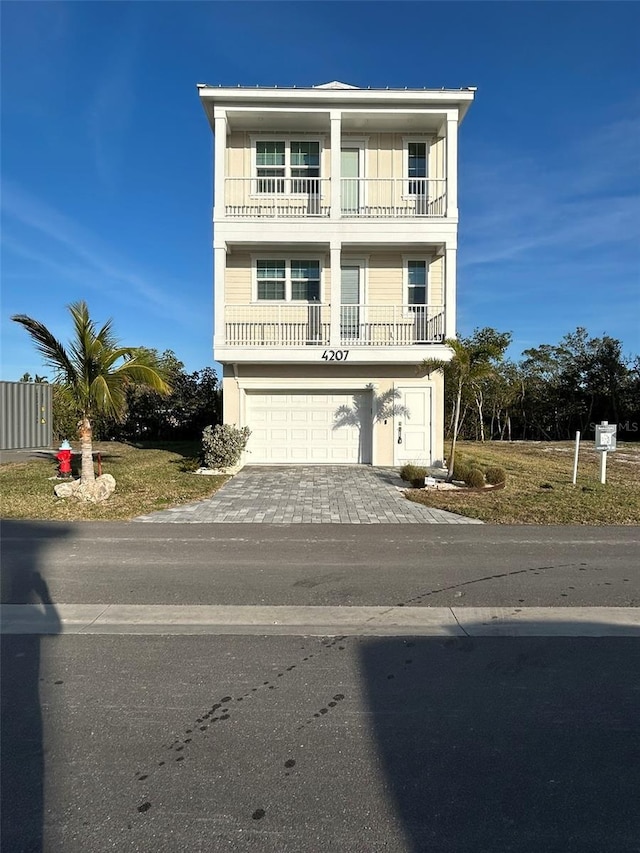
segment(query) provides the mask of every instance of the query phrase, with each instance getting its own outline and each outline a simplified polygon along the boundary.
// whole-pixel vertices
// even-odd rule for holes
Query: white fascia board
[[[385,244],[397,246],[429,243],[446,244],[449,249],[457,246],[457,217],[410,222],[382,219],[345,222],[341,220],[267,220],[258,218],[242,220],[214,220],[214,233],[217,239],[226,244],[248,246],[267,243],[298,243],[327,245],[332,242],[341,245],[348,245],[355,250],[360,246]]]
[[[324,365],[328,363],[322,357],[324,351],[335,348],[327,346],[281,348],[275,347],[244,347],[217,345],[214,340],[214,359],[222,364],[244,363],[308,365],[313,364]],[[339,363],[345,365],[413,365],[417,366],[425,359],[435,359],[449,361],[453,352],[444,344],[430,344],[432,345],[401,347],[342,347],[343,350],[349,350],[348,360]]]
[[[348,104],[393,103],[403,104],[410,103],[429,104],[470,104],[475,96],[475,89],[442,89],[438,90],[420,89],[361,89],[343,90],[288,88],[265,89],[257,88],[223,88],[205,86],[199,89],[199,97],[204,101],[208,100],[219,103],[236,103],[240,104],[254,102],[291,103],[308,102]]]

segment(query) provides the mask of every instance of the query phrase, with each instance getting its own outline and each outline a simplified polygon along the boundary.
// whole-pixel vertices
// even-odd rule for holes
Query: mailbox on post
[[[607,453],[612,452],[616,450],[616,441],[617,425],[610,425],[607,421],[603,421],[595,427],[595,449],[601,453],[600,468],[600,482],[604,484],[606,481],[606,467]]]

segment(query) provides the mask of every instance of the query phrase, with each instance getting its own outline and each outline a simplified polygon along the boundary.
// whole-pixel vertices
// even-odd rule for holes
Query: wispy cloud
[[[165,289],[150,283],[149,276],[138,272],[133,265],[99,240],[93,233],[56,209],[8,181],[4,181],[2,198],[3,222],[2,242],[5,248],[35,263],[41,264],[57,274],[61,280],[72,281],[105,292],[106,287],[113,300],[128,304],[181,324],[186,328],[193,327],[194,318],[201,315],[201,306],[185,305],[183,300],[175,300],[174,290],[183,290],[178,282],[167,282]],[[13,235],[14,230],[22,230],[24,236],[20,238]]]
[[[594,131],[588,136],[571,142],[564,147],[553,144],[554,166],[543,170],[534,157],[514,157],[494,147],[480,154],[464,176],[466,219],[463,227],[464,251],[461,258],[461,267],[471,267],[503,261],[516,261],[533,257],[539,251],[560,251],[562,255],[590,251],[599,246],[616,245],[637,253],[638,222],[640,218],[640,160],[637,143],[640,136],[640,115],[627,115],[622,118]],[[547,165],[551,158],[547,152],[543,160]]]

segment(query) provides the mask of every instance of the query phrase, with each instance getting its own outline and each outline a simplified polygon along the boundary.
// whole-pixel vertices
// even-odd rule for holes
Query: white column
[[[331,174],[331,198],[330,219],[339,219],[341,214],[341,112],[338,110],[331,110],[330,115]]]
[[[447,217],[458,217],[458,191],[457,187],[458,151],[458,125],[457,114],[455,117],[447,116],[446,149],[447,204]]]
[[[331,295],[330,322],[330,342],[332,349],[340,348],[341,286],[341,244],[332,242],[330,246]]]
[[[225,167],[226,155],[227,120],[225,111],[216,109],[214,115],[214,219],[218,220],[224,217],[225,213],[225,183],[226,171]]]
[[[456,249],[446,247],[444,260],[445,266],[444,272],[445,276],[445,338],[452,338],[456,337]]]
[[[214,245],[214,348],[225,344],[225,332],[224,313],[225,297],[226,245]]]

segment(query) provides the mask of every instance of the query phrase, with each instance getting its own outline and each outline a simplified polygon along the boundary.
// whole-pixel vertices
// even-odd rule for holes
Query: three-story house
[[[365,463],[388,466],[411,462],[433,464],[443,459],[444,388],[442,374],[419,375],[416,368],[426,358],[449,359],[451,352],[444,342],[456,334],[457,168],[458,127],[473,99],[475,90],[363,89],[335,82],[310,88],[227,88],[198,85],[199,95],[214,134],[214,356],[223,366],[224,422],[251,428],[247,460],[253,464],[322,464]]]

